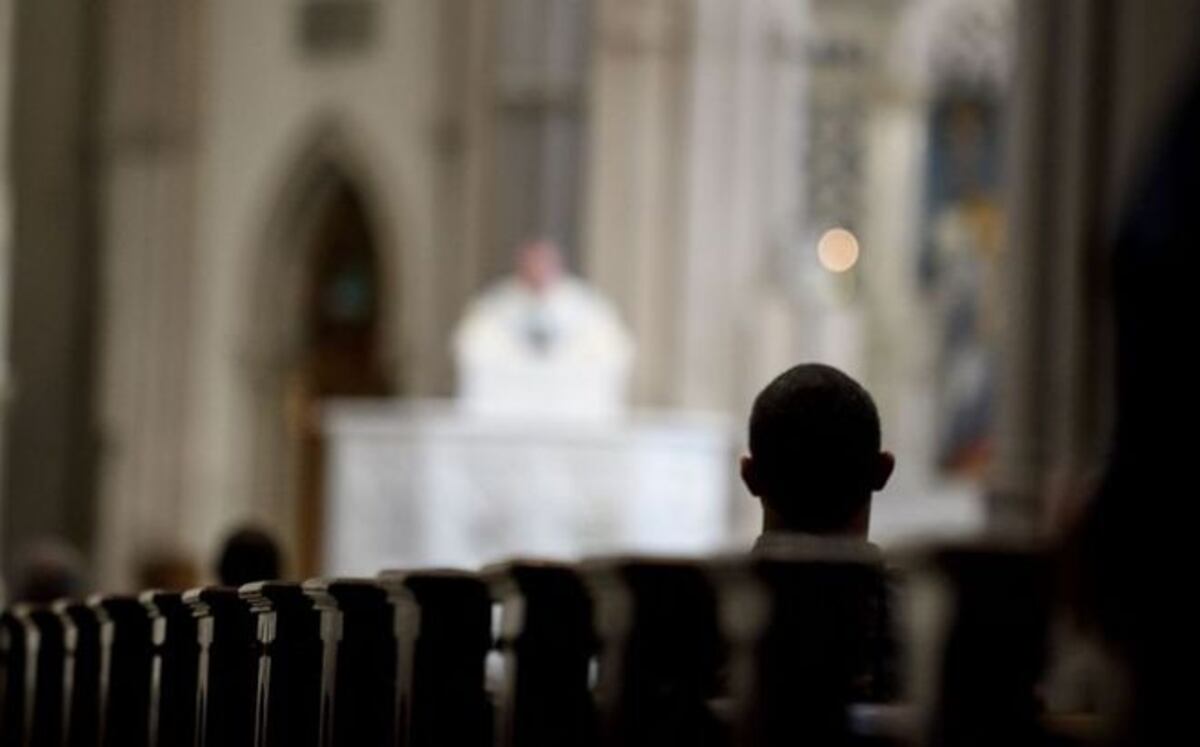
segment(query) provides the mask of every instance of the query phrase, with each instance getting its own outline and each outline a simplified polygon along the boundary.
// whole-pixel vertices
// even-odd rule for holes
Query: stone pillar
[[[591,97],[591,118],[584,261],[588,277],[614,299],[633,330],[638,348],[633,390],[635,399],[643,403],[674,404],[671,381],[676,339],[670,300],[675,297],[680,254],[678,217],[682,197],[679,192],[686,139],[684,89],[693,4],[684,0],[602,0],[595,5]]]
[[[765,336],[778,305],[786,296],[787,280],[776,277],[778,253],[796,240],[801,191],[804,59],[801,32],[806,4],[765,0],[743,3],[700,0],[695,3],[694,53],[689,72],[688,145],[682,182],[685,199],[682,221],[679,305],[675,318],[680,344],[675,370],[681,405],[727,412],[741,422],[756,391],[781,368],[766,351],[795,351],[795,319],[782,325],[778,340]]]
[[[639,346],[635,380],[636,399],[645,404],[741,412],[762,376],[754,362],[770,359],[760,334],[772,328],[788,337],[786,316],[771,299],[779,294],[768,257],[792,237],[800,166],[797,148],[800,53],[797,34],[803,7],[772,0],[732,3],[713,0],[606,0],[597,4],[593,67],[587,262],[591,277],[615,299],[633,328]]]
[[[95,248],[94,243],[94,100],[96,3],[49,3],[21,0],[12,4],[12,65],[6,69],[12,94],[8,99],[12,231],[8,258],[7,353],[11,374],[3,423],[7,431],[4,445],[5,551],[18,551],[20,543],[39,536],[58,535],[85,549],[92,540],[94,455],[93,378]]]
[[[4,510],[5,501],[4,484],[6,423],[11,393],[11,364],[9,358],[9,307],[11,288],[10,260],[12,229],[12,198],[10,181],[9,124],[11,119],[12,72],[15,56],[13,46],[13,0],[0,0],[0,64],[7,73],[0,75],[0,559],[5,555]]]
[[[474,0],[445,0],[437,4],[439,29],[437,71],[440,78],[434,139],[437,175],[436,230],[439,242],[436,263],[439,284],[431,334],[437,345],[434,355],[408,364],[417,368],[415,392],[423,396],[447,396],[456,391],[450,342],[457,322],[474,295],[491,279],[494,199],[495,57],[495,27],[498,2]]]
[[[904,468],[898,472],[895,487],[907,482],[917,491],[929,484],[934,463],[930,383],[933,379],[933,335],[917,284],[917,256],[921,240],[919,223],[924,179],[925,109],[917,91],[906,85],[893,83],[873,98],[867,117],[865,137],[866,202],[860,234],[863,253],[861,283],[866,328],[862,378],[878,405],[888,447],[903,452]]]
[[[1009,187],[1010,225],[1006,255],[1006,321],[997,455],[992,478],[991,522],[998,531],[1029,534],[1037,530],[1052,495],[1084,487],[1085,478],[1103,466],[1112,412],[1111,303],[1108,250],[1122,207],[1122,198],[1136,183],[1139,156],[1152,138],[1178,86],[1192,74],[1200,1],[1155,0],[1141,3],[1024,0],[1019,4],[1017,66],[1010,139]]]
[[[143,553],[168,548],[187,553],[189,536],[182,521],[186,451],[185,427],[192,364],[190,352],[197,139],[201,5],[123,0],[108,4],[100,31],[105,55],[100,126],[101,239],[105,249],[101,291],[99,418],[102,431],[100,521],[101,574],[108,583],[123,583]]]

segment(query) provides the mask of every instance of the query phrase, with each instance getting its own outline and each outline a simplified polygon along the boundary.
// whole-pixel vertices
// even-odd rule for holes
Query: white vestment
[[[562,279],[538,295],[513,278],[498,284],[471,305],[455,333],[454,348],[458,372],[460,401],[468,411],[480,414],[541,417],[614,417],[624,411],[633,352],[632,340],[615,310],[607,301],[575,278]]]

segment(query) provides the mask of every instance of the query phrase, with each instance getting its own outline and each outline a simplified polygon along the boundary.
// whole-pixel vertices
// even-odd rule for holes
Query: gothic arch
[[[321,459],[319,409],[314,405],[322,396],[379,395],[393,391],[394,365],[400,354],[397,344],[398,245],[390,211],[384,210],[379,180],[372,172],[368,156],[344,124],[326,119],[310,130],[289,155],[253,247],[243,367],[253,409],[249,484],[254,504],[291,547],[301,573],[315,572],[320,550],[320,475],[312,463]],[[316,285],[331,242],[357,241],[363,245],[348,251],[358,252],[367,266],[363,291],[368,295],[370,317],[357,332],[368,349],[351,351],[378,370],[377,383],[340,384],[314,380],[314,344],[320,345],[315,305],[320,303]]]

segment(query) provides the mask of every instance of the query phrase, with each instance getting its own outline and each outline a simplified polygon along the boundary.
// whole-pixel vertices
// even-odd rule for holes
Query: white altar
[[[473,568],[512,556],[567,558],[618,552],[678,554],[704,553],[720,549],[727,540],[735,453],[730,425],[716,417],[670,413],[633,413],[610,422],[469,416],[452,403],[368,402],[359,400],[330,403],[325,416],[328,449],[325,530],[325,573],[339,575],[373,574],[382,568],[445,566]]]

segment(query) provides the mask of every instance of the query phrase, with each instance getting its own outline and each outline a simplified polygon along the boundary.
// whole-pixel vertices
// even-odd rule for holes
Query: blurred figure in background
[[[11,585],[12,596],[8,601],[13,603],[22,602],[44,604],[63,598],[81,598],[90,591],[84,570],[84,558],[70,545],[61,539],[49,538],[30,543],[20,554],[16,566],[16,572]]]
[[[245,527],[237,530],[227,538],[223,546],[218,560],[217,575],[220,584],[231,587],[238,587],[249,582],[280,579],[282,574],[282,561],[280,549],[272,536],[263,530],[252,527]]]
[[[183,591],[201,585],[200,574],[194,562],[181,554],[165,549],[146,554],[137,567],[138,587],[142,589],[154,589],[166,591]]]
[[[460,397],[470,412],[513,415],[554,415],[569,414],[610,416],[623,411],[634,346],[628,332],[613,306],[592,288],[566,271],[560,248],[550,239],[540,238],[527,242],[517,250],[515,274],[486,291],[467,311],[456,332],[454,344],[459,377]]]

